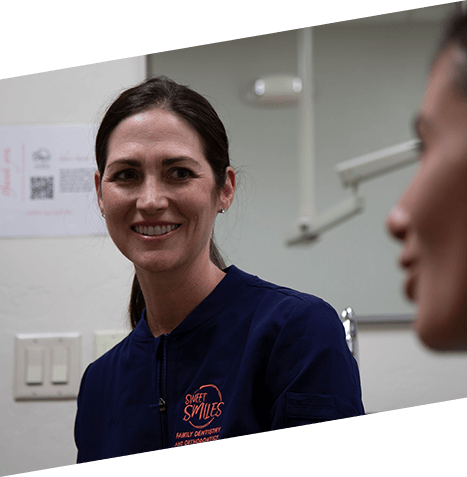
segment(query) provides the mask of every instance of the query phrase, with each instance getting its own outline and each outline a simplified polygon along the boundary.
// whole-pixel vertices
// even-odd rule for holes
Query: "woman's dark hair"
[[[467,96],[467,11],[464,11],[461,5],[457,4],[454,9],[443,22],[442,27],[441,38],[438,46],[438,50],[434,59],[435,61],[442,52],[447,48],[454,45],[460,48],[465,57],[463,64],[460,64],[456,72],[456,81],[458,90],[463,96]]]
[[[467,12],[464,12],[460,5],[456,5],[455,9],[451,13],[443,22],[441,39],[439,47],[439,51],[444,50],[449,45],[454,44],[459,46],[465,52],[467,52]]]
[[[97,133],[95,145],[95,155],[101,179],[107,163],[108,144],[111,134],[118,125],[125,119],[139,112],[154,108],[160,108],[170,112],[184,120],[196,130],[200,138],[204,151],[205,157],[211,166],[218,189],[222,189],[226,179],[226,169],[230,164],[228,138],[223,124],[211,104],[201,95],[187,87],[179,84],[165,77],[158,77],[149,79],[121,93],[108,109],[103,118]],[[129,308],[131,327],[135,327],[140,319],[145,306],[145,301],[136,274],[134,275]],[[211,236],[210,249],[210,259],[220,269],[225,268],[225,264]]]

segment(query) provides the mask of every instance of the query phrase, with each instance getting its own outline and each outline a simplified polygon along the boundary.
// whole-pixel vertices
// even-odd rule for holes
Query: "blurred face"
[[[162,109],[152,109],[134,115],[121,122],[111,134],[108,145],[107,163],[102,178],[97,172],[95,177],[99,206],[105,217],[109,234],[121,252],[134,263],[137,271],[156,272],[186,271],[192,266],[204,267],[209,263],[209,244],[215,217],[222,207],[228,208],[234,195],[234,172],[229,167],[225,186],[220,192],[216,185],[211,167],[205,157],[201,141],[196,131],[189,125],[175,115]]]
[[[467,349],[467,99],[460,95],[457,89],[456,74],[464,65],[465,58],[457,47],[448,47],[437,59],[431,73],[416,125],[416,130],[421,142],[420,163],[416,176],[388,218],[388,230],[402,242],[403,248],[400,258],[401,266],[407,271],[406,295],[417,304],[418,312],[415,322],[415,328],[421,339],[430,347],[443,350]]]

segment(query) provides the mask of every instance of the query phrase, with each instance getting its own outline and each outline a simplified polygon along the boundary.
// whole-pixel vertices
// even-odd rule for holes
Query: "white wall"
[[[339,310],[351,304],[359,315],[406,314],[414,311],[401,296],[401,275],[395,266],[399,248],[387,238],[384,228],[385,215],[414,172],[413,166],[367,183],[362,189],[368,204],[363,214],[327,234],[315,245],[287,249],[283,242],[287,231],[297,217],[299,204],[298,192],[297,107],[259,109],[243,102],[239,91],[258,76],[275,73],[296,73],[296,31],[158,54],[151,58],[151,74],[163,74],[190,85],[211,99],[226,125],[231,140],[233,164],[242,171],[235,206],[218,222],[218,240],[229,262],[263,278],[322,296]],[[71,464],[76,460],[72,433],[76,402],[14,402],[13,397],[13,341],[17,333],[77,331],[83,334],[82,368],[92,360],[93,331],[126,327],[126,309],[132,275],[131,265],[123,258],[107,237],[50,237],[0,240],[0,319],[4,329],[0,336],[1,382],[0,476]],[[400,24],[359,22],[315,28],[316,118],[318,170],[317,192],[319,212],[347,197],[332,169],[335,163],[411,138],[410,123],[422,96],[428,66],[438,35],[438,26],[432,23]],[[462,379],[467,367],[467,359],[462,355],[439,355],[422,348],[408,325],[361,324],[359,328],[360,362],[365,406],[371,413],[467,396],[467,383]],[[144,59],[136,58],[0,81],[0,125],[91,123],[98,120],[105,104],[119,91],[144,78]]]
[[[0,432],[0,476],[71,464],[77,459],[73,438],[73,426],[77,401],[15,402],[13,398],[14,336],[20,333],[78,332],[82,333],[82,368],[92,360],[92,331],[126,327],[125,310],[132,268],[107,238],[101,236],[0,239],[0,321],[2,325],[0,336],[0,379],[2,383],[0,390],[1,427]],[[10,79],[0,80],[0,125],[94,123],[103,111],[102,106],[123,89],[137,83],[145,77],[145,58],[135,58]]]

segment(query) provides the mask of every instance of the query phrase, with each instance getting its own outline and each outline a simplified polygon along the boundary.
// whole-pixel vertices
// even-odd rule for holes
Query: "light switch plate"
[[[129,334],[129,331],[121,330],[109,330],[105,331],[104,330],[100,331],[95,331],[94,336],[94,359],[96,359],[103,355],[117,344]]]
[[[75,399],[78,393],[81,376],[81,337],[79,333],[65,333],[57,334],[20,334],[15,336],[15,368],[14,399],[21,400]]]

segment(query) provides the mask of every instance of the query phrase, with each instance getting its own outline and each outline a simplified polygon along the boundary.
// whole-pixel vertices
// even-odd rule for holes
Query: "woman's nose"
[[[399,203],[391,211],[386,221],[386,225],[389,232],[393,237],[399,240],[404,240],[407,233],[408,223],[408,216],[406,212]]]
[[[159,184],[157,180],[151,179],[146,179],[141,187],[139,196],[137,199],[137,208],[142,211],[148,214],[153,214],[168,207],[168,199],[166,191],[162,184]]]

